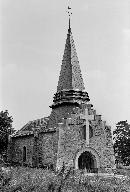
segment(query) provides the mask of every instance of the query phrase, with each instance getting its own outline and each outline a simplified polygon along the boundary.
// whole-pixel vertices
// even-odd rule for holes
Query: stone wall
[[[78,159],[78,155],[80,155],[84,150],[91,152],[95,157],[97,162],[98,168],[112,168],[114,165],[114,153],[112,140],[111,129],[110,127],[106,125],[106,122],[101,120],[101,116],[96,114],[95,110],[91,109],[90,105],[86,105],[79,107],[69,106],[65,106],[54,109],[52,111],[49,122],[47,126],[51,128],[56,128],[49,132],[39,132],[36,138],[34,135],[18,137],[12,139],[13,143],[13,156],[12,160],[15,162],[23,163],[23,147],[25,146],[27,150],[27,159],[26,164],[33,166],[38,166],[53,165],[54,169],[57,165],[57,170],[62,166],[63,162],[68,165],[74,166],[78,168],[77,163]],[[92,136],[93,137],[89,138],[89,130],[87,130],[86,134],[86,140],[83,136],[83,126],[87,125],[86,122],[91,126]],[[87,109],[89,114],[94,115],[94,118],[88,119],[89,117],[85,116],[86,110]],[[89,126],[86,126],[86,129],[89,129]]]
[[[49,165],[54,164],[52,165],[56,164],[54,163],[56,160],[56,155],[57,151],[56,148],[57,150],[56,143],[56,132],[52,132],[48,133],[42,133],[41,137],[40,141],[41,139],[42,154],[42,159],[43,165]]]
[[[23,147],[25,146],[27,150],[26,157],[27,155],[27,159],[26,163],[29,165],[32,165],[33,149],[34,144],[34,140],[33,136],[24,136],[26,137],[21,137],[13,138],[12,145],[13,143],[13,152],[12,161],[18,163],[23,164]]]
[[[57,133],[55,132],[50,132],[48,133],[40,133],[37,138],[34,138],[34,136],[29,136],[13,138],[12,145],[13,145],[12,160],[13,162],[23,164],[23,147],[25,146],[27,150],[27,159],[25,163],[26,164],[32,166],[42,166],[49,165],[53,164],[53,167],[55,167],[57,156]]]
[[[77,114],[71,114],[71,117],[67,119],[62,120],[62,123],[57,124],[59,125],[57,131],[59,134],[58,148],[57,163],[57,169],[59,169],[62,165],[64,161],[65,164],[69,164],[71,162],[75,167],[77,156],[78,153],[79,155],[79,152],[84,150],[85,152],[85,149],[91,151],[92,154],[96,156],[99,168],[112,168],[114,165],[114,152],[112,142],[111,132],[110,127],[106,126],[105,122],[101,121],[101,116],[94,114],[95,116],[93,120],[88,120],[93,130],[93,137],[89,139],[89,145],[87,141],[81,137],[81,128],[86,124],[87,118],[85,119],[79,118],[83,116],[78,112],[82,112],[85,113],[81,110],[77,110]]]
[[[68,105],[70,106],[66,105],[67,106],[63,105],[65,106],[61,106],[54,109],[52,109],[52,111],[50,115],[49,120],[48,127],[57,127],[58,123],[62,121],[62,118],[66,118],[70,116],[70,115],[73,111],[74,105]]]

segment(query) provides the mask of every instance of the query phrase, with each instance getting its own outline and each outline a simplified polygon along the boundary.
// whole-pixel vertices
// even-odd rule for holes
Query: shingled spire
[[[58,83],[57,90],[58,92],[64,90],[77,90],[81,91],[84,90],[84,85],[82,76],[81,72],[77,55],[74,42],[72,35],[70,23],[70,17],[69,20],[69,27],[66,42],[63,58],[62,62],[60,75]]]
[[[61,68],[58,84],[57,88],[57,92],[54,97],[53,104],[51,107],[54,108],[60,105],[71,103],[80,105],[83,102],[89,101],[89,97],[87,92],[84,91],[85,87],[84,86],[83,80],[81,72],[77,55],[73,38],[71,30],[70,21],[70,17],[69,20],[69,25],[67,37],[65,47],[62,63]]]

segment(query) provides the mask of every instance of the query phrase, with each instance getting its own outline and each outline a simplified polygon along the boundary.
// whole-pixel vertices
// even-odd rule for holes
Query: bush
[[[0,187],[0,191],[5,191],[5,189],[10,192],[17,191],[19,188],[19,191],[31,191],[47,191],[49,186],[49,190],[50,189],[50,185],[51,183],[51,187],[55,179],[55,175],[54,173],[49,171],[49,170],[36,169],[30,168],[24,168],[18,167],[20,168],[12,168],[9,173],[1,171]]]
[[[130,188],[130,179],[129,177],[125,177],[119,178],[113,177],[107,178],[96,175],[94,176],[86,176],[80,171],[79,170],[75,171],[71,168],[66,171],[65,169],[61,169],[58,173],[54,173],[53,171],[49,170],[44,170],[40,168],[39,169],[35,168],[19,167],[15,167],[11,168],[6,168],[2,170],[1,168],[0,173],[0,191],[3,192],[32,192],[58,192],[67,191],[69,189],[73,192],[78,192],[82,191],[87,192],[127,192]]]

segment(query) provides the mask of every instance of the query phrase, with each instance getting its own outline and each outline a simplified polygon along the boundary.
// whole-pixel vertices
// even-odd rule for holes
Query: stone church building
[[[107,126],[106,122],[101,119],[101,115],[96,114],[96,110],[94,110],[89,98],[88,94],[85,89],[82,76],[76,51],[69,20],[69,25],[63,58],[61,68],[57,89],[56,93],[55,93],[53,98],[53,102],[51,106],[51,114],[47,117],[28,122],[23,128],[18,131],[10,138],[9,149],[8,157],[11,162],[34,167],[44,167],[48,166],[57,170],[61,168],[63,164],[67,166],[71,166],[77,169],[86,170],[89,172],[102,172],[100,171],[113,168],[115,163],[114,160],[114,153],[112,140],[111,127]]]

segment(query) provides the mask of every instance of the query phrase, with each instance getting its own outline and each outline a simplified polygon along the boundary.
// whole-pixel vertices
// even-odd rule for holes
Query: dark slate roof
[[[62,62],[60,74],[57,88],[57,92],[59,92],[63,90],[76,90],[83,91],[85,89],[83,80],[80,67],[76,50],[75,45],[72,34],[71,29],[69,24],[69,27],[66,41],[64,53]]]
[[[35,130],[38,129],[38,132],[42,133],[43,132],[50,132],[55,131],[55,128],[48,128],[47,124],[48,126],[49,117],[45,117],[40,119],[39,119],[31,121],[30,121],[24,126],[13,135],[12,136],[12,137],[16,137],[23,136],[33,135]]]

